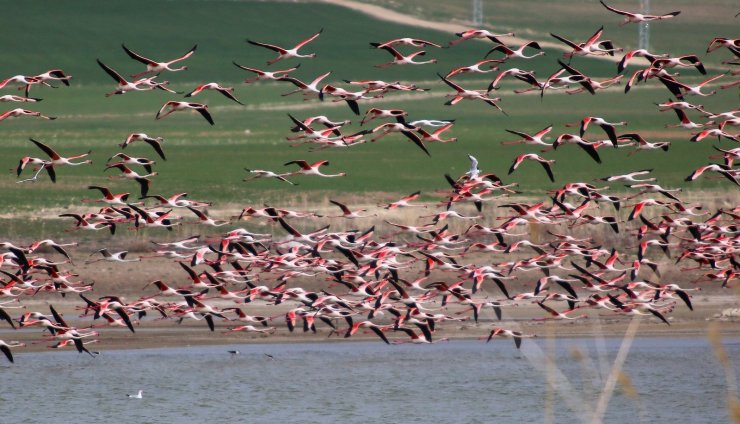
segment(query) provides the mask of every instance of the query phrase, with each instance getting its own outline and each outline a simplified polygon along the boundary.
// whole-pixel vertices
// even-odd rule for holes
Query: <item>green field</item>
[[[445,189],[444,173],[459,175],[467,171],[469,153],[477,156],[484,171],[495,172],[507,182],[518,182],[524,194],[541,195],[543,189],[636,169],[651,168],[664,186],[677,186],[695,168],[707,163],[715,139],[689,144],[690,131],[662,128],[677,121],[673,112],[658,113],[653,103],[667,100],[669,92],[656,81],[638,86],[626,95],[620,90],[571,96],[549,91],[541,102],[538,95],[514,95],[511,90],[524,84],[508,83],[498,92],[509,117],[482,103],[463,102],[451,108],[443,105],[450,90],[436,79],[435,72],[445,73],[455,66],[471,64],[483,57],[489,45],[471,41],[449,49],[429,49],[429,57],[440,58],[437,65],[380,70],[371,66],[389,60],[389,54],[369,48],[367,43],[408,35],[445,44],[453,35],[378,21],[340,7],[310,3],[206,1],[155,2],[79,2],[69,3],[35,2],[13,3],[15,18],[4,25],[8,34],[21,34],[23,42],[7,43],[0,59],[1,78],[59,68],[73,76],[72,86],[55,89],[34,87],[30,95],[45,98],[40,104],[0,104],[1,111],[21,106],[60,118],[52,122],[20,117],[0,122],[0,157],[5,168],[14,168],[20,157],[43,155],[27,138],[42,140],[66,156],[91,150],[94,166],[59,168],[57,185],[43,179],[35,183],[18,184],[10,171],[0,181],[3,203],[7,211],[35,209],[41,206],[80,205],[78,200],[98,196],[84,188],[89,184],[108,185],[115,191],[139,192],[135,183],[106,180],[115,170],[103,172],[106,159],[120,150],[117,146],[131,131],[164,137],[168,162],[158,161],[152,193],[167,195],[186,190],[195,199],[240,205],[322,199],[327,194],[373,194],[366,202],[374,203],[378,192],[404,193]],[[336,120],[354,118],[345,104],[314,101],[305,104],[299,96],[282,97],[293,85],[275,83],[244,85],[240,80],[251,76],[231,65],[231,61],[264,69],[273,53],[247,44],[246,38],[288,46],[324,28],[324,33],[305,50],[318,53],[317,59],[280,62],[269,69],[282,69],[302,63],[295,76],[308,80],[331,69],[331,81],[342,85],[341,79],[403,80],[431,88],[432,92],[387,97],[372,106],[406,109],[412,119],[457,119],[457,124],[448,134],[459,138],[458,143],[430,145],[431,159],[398,134],[349,149],[309,152],[306,146],[290,148],[284,137],[290,136],[288,112],[299,118],[322,113]],[[630,122],[625,131],[643,133],[651,141],[673,141],[670,152],[641,152],[628,158],[628,150],[601,149],[602,166],[572,145],[544,155],[555,160],[556,184],[549,184],[537,164],[526,164],[509,178],[505,174],[515,155],[538,150],[528,146],[501,146],[499,142],[514,139],[505,129],[535,132],[551,123],[556,126],[551,135],[576,131],[562,126],[588,115]],[[108,98],[103,94],[113,90],[113,81],[94,63],[97,58],[126,75],[141,71],[144,67],[128,58],[120,47],[121,43],[154,59],[175,58],[197,43],[198,51],[187,61],[188,71],[161,75],[178,91],[190,91],[199,83],[214,81],[236,86],[236,96],[247,105],[242,107],[215,93],[203,93],[192,100],[207,103],[217,125],[211,127],[198,114],[178,113],[158,122],[153,119],[163,102],[183,97],[162,92],[129,93]],[[712,28],[700,25],[701,19],[688,15],[654,25],[654,41],[672,53],[702,53],[711,37],[730,34],[736,21],[721,16]],[[245,167],[284,171],[283,162],[296,159],[332,161],[326,173],[347,172],[349,177],[328,180],[296,176],[297,188],[266,180],[242,182]],[[521,26],[571,35],[565,13],[522,17]],[[621,40],[617,20],[597,4],[585,16],[594,22],[581,32],[588,37],[593,27],[604,24],[617,45],[629,45],[635,38]],[[514,59],[509,66],[532,69],[542,78],[556,70],[560,51],[548,50],[547,55],[528,62]],[[737,87],[697,101],[713,112],[737,108]],[[615,75],[614,63],[578,57],[573,65],[598,79]],[[691,184],[692,189],[736,190],[725,180],[703,178]],[[484,88],[491,79],[479,76],[457,78],[465,88]],[[155,159],[156,154],[144,144],[128,147],[125,153]],[[682,70],[682,81],[701,81],[695,70]],[[511,11],[502,14],[507,29],[518,26]],[[683,33],[682,39],[660,37],[663,26],[669,34]],[[720,50],[709,56],[712,62],[727,58]],[[597,127],[587,139],[603,138]],[[557,2],[574,9],[579,2]],[[357,117],[348,132],[360,129]],[[16,93],[6,87],[1,94]]]

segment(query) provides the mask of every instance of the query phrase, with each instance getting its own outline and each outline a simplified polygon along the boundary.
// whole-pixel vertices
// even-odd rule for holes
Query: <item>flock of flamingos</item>
[[[618,197],[589,182],[569,182],[534,204],[505,202],[514,189],[470,154],[471,169],[459,176],[445,175],[450,188],[440,204],[418,202],[418,192],[371,210],[357,209],[333,200],[337,215],[322,217],[349,220],[380,216],[402,207],[423,210],[415,227],[384,220],[384,234],[373,227],[355,231],[332,231],[330,224],[317,229],[316,213],[268,207],[245,207],[236,222],[220,221],[207,214],[208,202],[188,200],[186,194],[156,195],[155,160],[118,153],[110,158],[105,170],[119,170],[117,177],[137,181],[135,195],[114,192],[101,184],[87,187],[100,196],[83,202],[102,203],[103,208],[59,215],[70,220],[71,230],[116,231],[125,226],[160,229],[151,254],[182,268],[182,281],[147,283],[139,299],[127,302],[122,297],[93,290],[93,285],[77,279],[73,269],[75,256],[116,263],[141,260],[104,248],[92,253],[71,251],[76,242],[58,243],[50,239],[30,243],[2,242],[0,317],[8,328],[42,327],[39,343],[47,340],[53,348],[69,346],[93,355],[86,345],[103,340],[104,327],[122,327],[132,331],[155,320],[202,320],[213,331],[273,334],[276,330],[314,332],[318,324],[347,339],[359,331],[373,333],[384,343],[431,343],[443,340],[433,335],[447,321],[477,321],[482,314],[502,320],[511,307],[533,302],[543,310],[537,320],[575,320],[588,317],[587,310],[610,315],[647,315],[670,326],[670,313],[677,308],[692,308],[692,292],[708,285],[730,287],[737,283],[739,265],[736,259],[740,206],[715,210],[682,201],[680,190],[659,186],[649,170],[624,169],[624,174],[600,178],[600,182],[627,186],[632,193]],[[379,68],[406,65],[430,66],[435,60],[420,60],[436,50],[479,38],[484,59],[437,75],[451,90],[447,106],[467,99],[504,113],[498,91],[504,77],[522,83],[515,93],[564,91],[592,95],[622,81],[627,63],[640,56],[642,67],[626,77],[625,92],[651,80],[663,84],[672,99],[656,107],[677,114],[688,143],[724,139],[738,143],[738,134],[730,132],[740,123],[739,110],[709,111],[691,101],[697,96],[738,95],[727,89],[739,85],[740,39],[708,38],[706,54],[728,54],[727,70],[706,69],[698,55],[674,56],[642,50],[625,52],[613,41],[603,39],[603,26],[584,42],[551,33],[567,50],[554,73],[543,80],[525,68],[528,60],[545,54],[536,40],[514,47],[505,41],[515,34],[495,34],[478,28],[462,32],[445,45],[410,37],[370,44],[391,61],[375,65]],[[246,82],[277,81],[292,86],[308,100],[344,101],[360,119],[361,132],[345,132],[348,121],[336,122],[325,116],[286,117],[287,138],[316,149],[347,148],[383,137],[402,135],[429,156],[429,145],[456,141],[444,136],[456,122],[411,116],[402,109],[362,108],[364,101],[397,91],[425,91],[416,85],[376,80],[345,81],[347,88],[322,83],[328,72],[307,84],[289,74],[298,67],[266,71],[234,63],[251,75]],[[650,142],[637,131],[620,133],[622,123],[590,115],[582,118],[575,133],[564,133],[547,142],[552,125],[533,134],[507,129],[519,138],[513,142],[546,151],[574,143],[595,161],[608,149],[669,150],[669,142]],[[147,90],[163,90],[176,94],[159,75],[188,69],[183,63],[196,52],[196,47],[174,60],[158,62],[123,46],[126,55],[146,67],[129,78],[99,59],[97,64],[117,83],[108,96]],[[52,184],[63,167],[89,164],[87,153],[62,157],[56,147],[32,138],[28,150],[38,155],[21,158],[17,169],[18,183]],[[686,177],[687,182],[713,174],[727,191],[737,190],[740,174],[733,166],[740,150],[716,147],[717,153]],[[57,69],[35,76],[18,75],[0,82],[0,89],[18,87],[25,95],[3,95],[0,101],[36,103],[34,86],[69,85],[71,77]],[[298,176],[343,177],[344,173],[324,174],[328,161],[293,160],[286,171],[248,169],[249,179],[272,178],[293,186]],[[508,172],[543,172],[553,182],[558,174],[556,162],[532,152],[514,157]],[[601,82],[589,77],[582,58],[576,68],[575,56],[621,56],[615,77]],[[272,49],[277,55],[268,65],[290,59],[310,59],[309,43],[320,43],[320,31],[289,49],[249,39],[253,49]],[[212,126],[217,120],[203,103],[172,100],[160,106],[156,120],[180,111],[195,111]],[[585,224],[620,234],[622,252],[591,237],[575,238],[571,229]],[[481,323],[481,339],[512,338],[517,346],[532,334]],[[147,143],[159,159],[166,160],[163,138],[134,132],[119,147]],[[63,296],[79,300],[79,327],[72,326],[52,305]],[[693,270],[697,284],[690,286],[660,280],[663,266]],[[191,219],[199,224],[198,234],[212,227],[211,234],[166,241],[169,229]],[[608,11],[624,16],[623,24],[681,18],[678,12],[652,16],[621,11],[601,2]],[[217,90],[230,101],[240,103],[231,88],[212,82],[200,85],[184,97],[195,97],[207,90]],[[258,234],[236,225],[246,217],[274,224],[274,234]],[[466,89],[463,74],[492,73],[492,82],[484,89]],[[44,295],[50,311],[28,311],[22,300]],[[481,225],[486,208],[506,212],[498,226]],[[19,107],[0,115],[0,120],[22,116],[56,119]],[[718,73],[696,86],[681,81],[683,75]],[[274,316],[254,316],[249,309],[256,305],[274,307]],[[547,230],[537,243],[527,237],[532,223]],[[0,340],[0,348],[12,363],[11,349],[24,344]],[[325,282],[322,290],[310,291],[297,285],[302,281]],[[452,221],[468,222],[467,230],[454,234],[447,225]],[[655,152],[657,162],[671,153]],[[369,121],[384,122],[369,130]]]

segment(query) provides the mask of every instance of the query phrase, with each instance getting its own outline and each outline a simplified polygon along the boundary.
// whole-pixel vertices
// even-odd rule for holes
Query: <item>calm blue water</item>
[[[376,342],[274,344],[107,351],[95,358],[71,352],[24,353],[17,348],[15,365],[0,361],[0,413],[2,423],[36,422],[53,423],[90,422],[163,423],[217,422],[223,420],[254,423],[303,422],[366,423],[370,422],[441,423],[543,422],[550,410],[556,422],[579,422],[593,408],[606,378],[606,371],[616,355],[621,339],[605,339],[602,344],[587,339],[558,339],[555,346],[556,392],[549,403],[543,352],[549,348],[547,340],[525,340],[521,351],[517,351],[510,340],[497,340],[489,344],[479,341],[459,341],[423,346],[405,345],[389,346]],[[640,395],[635,399],[618,387],[607,409],[605,422],[624,423],[714,423],[727,422],[725,375],[706,339],[636,338],[624,368]],[[740,339],[725,339],[724,344],[736,372],[740,374]],[[127,399],[126,394],[140,390],[144,391],[143,399]],[[233,357],[226,351],[237,348],[242,354]]]

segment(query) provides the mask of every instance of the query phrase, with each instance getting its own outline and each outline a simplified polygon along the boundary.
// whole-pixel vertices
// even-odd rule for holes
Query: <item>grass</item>
[[[441,60],[438,65],[382,70],[371,67],[388,59],[388,54],[367,48],[366,42],[407,35],[443,42],[451,35],[379,21],[335,6],[312,4],[210,1],[185,1],[174,8],[163,2],[94,3],[85,1],[67,5],[34,2],[15,5],[26,22],[9,21],[7,31],[23,33],[22,24],[45,29],[29,34],[24,46],[0,56],[0,68],[30,74],[58,66],[73,76],[72,87],[34,88],[31,94],[44,98],[44,102],[24,106],[60,118],[54,122],[21,117],[0,122],[0,165],[13,169],[21,156],[42,154],[28,140],[29,136],[55,147],[63,156],[92,150],[93,166],[60,168],[57,185],[45,180],[30,184],[17,184],[10,174],[0,180],[0,186],[7,209],[26,210],[40,207],[80,205],[78,200],[97,196],[84,188],[89,184],[108,185],[115,191],[139,191],[135,183],[106,180],[115,170],[103,172],[104,161],[119,150],[117,146],[131,131],[164,137],[168,161],[158,161],[152,193],[189,192],[191,197],[223,204],[260,204],[264,201],[289,203],[301,195],[316,199],[329,195],[424,192],[428,200],[433,191],[447,188],[442,174],[460,175],[468,169],[467,153],[477,156],[484,171],[495,172],[507,182],[518,182],[523,193],[540,196],[542,190],[634,169],[651,168],[664,186],[680,185],[691,170],[708,162],[712,140],[690,144],[688,130],[664,130],[663,125],[677,121],[672,112],[658,113],[652,103],[667,100],[667,91],[658,83],[637,86],[627,96],[619,90],[574,96],[548,92],[542,101],[535,95],[512,95],[512,89],[524,86],[509,82],[497,93],[509,117],[482,103],[464,101],[450,108],[443,105],[448,89],[433,74],[476,61],[485,53],[487,46],[481,43],[464,43],[452,49],[429,51]],[[304,80],[332,69],[330,80],[371,78],[411,81],[432,89],[429,93],[386,97],[372,106],[407,109],[411,118],[457,119],[457,125],[449,133],[460,140],[456,143],[430,146],[430,159],[399,134],[357,147],[310,153],[306,147],[288,148],[289,112],[300,118],[323,113],[334,119],[355,119],[350,131],[359,129],[357,120],[343,103],[302,102],[298,96],[280,97],[290,86],[274,83],[244,86],[239,81],[247,76],[229,62],[262,67],[273,53],[245,44],[246,37],[279,44],[291,44],[315,32],[326,15],[333,18],[319,39],[306,47],[319,55],[315,60],[303,60],[296,75]],[[598,165],[572,145],[544,155],[555,160],[556,184],[550,184],[537,164],[526,164],[509,178],[505,174],[515,155],[536,150],[531,147],[503,146],[499,142],[514,139],[505,129],[533,132],[554,123],[553,135],[576,130],[562,127],[587,115],[630,121],[626,130],[647,134],[649,140],[672,140],[671,152],[643,152],[627,157],[628,150],[601,149],[603,164]],[[161,92],[130,93],[106,99],[103,94],[112,90],[112,80],[93,63],[97,57],[127,75],[142,69],[119,48],[121,42],[151,58],[173,58],[197,43],[199,49],[188,61],[189,71],[163,75],[177,91],[190,91],[196,83],[216,80],[237,86],[236,94],[247,106],[240,106],[215,93],[204,93],[192,100],[209,104],[216,125],[211,127],[197,114],[178,113],[158,122],[152,118],[166,100],[180,97]],[[242,182],[245,167],[284,171],[283,163],[293,159],[330,160],[329,173],[348,172],[348,177],[328,180],[297,176],[298,188],[273,181]],[[513,61],[510,65],[535,69],[540,77],[554,71],[559,52],[547,50],[548,55],[529,62]],[[614,74],[613,63],[579,58],[578,67],[589,74],[605,78]],[[734,107],[733,90],[703,100],[708,110],[719,111]],[[726,181],[703,178],[691,184],[694,189],[732,190]],[[461,76],[457,81],[467,88],[484,88],[489,78]],[[144,144],[130,146],[125,153],[155,158],[155,153]],[[720,29],[694,29],[689,38],[712,38]],[[64,23],[77,18],[87,24],[79,29],[64,27],[64,37],[58,36]],[[274,31],[274,22],[292,22],[281,31]],[[557,30],[563,15],[553,15],[552,24]],[[590,138],[603,137],[597,128],[588,132]],[[687,81],[699,81],[692,71],[686,71]],[[146,4],[147,13],[143,18],[138,9]],[[595,22],[604,22],[604,17],[593,16]],[[285,67],[299,63],[291,60]]]

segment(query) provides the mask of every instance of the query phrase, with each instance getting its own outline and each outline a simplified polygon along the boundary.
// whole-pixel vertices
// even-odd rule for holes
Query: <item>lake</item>
[[[103,351],[95,358],[72,351],[28,353],[15,349],[15,364],[0,362],[3,389],[0,397],[1,423],[37,422],[52,423],[87,422],[167,423],[216,422],[223,421],[256,423],[303,422],[366,423],[370,422],[439,423],[545,422],[580,422],[589,420],[622,339],[557,339],[554,344],[540,338],[526,339],[518,352],[510,339],[495,340],[488,344],[482,341],[457,341],[428,345],[386,345],[379,342],[350,342],[263,344]],[[637,393],[618,385],[607,409],[604,422],[625,423],[643,422],[708,423],[728,422],[726,377],[706,338],[636,338],[623,368]],[[725,339],[723,343],[736,372],[740,372],[740,339]],[[554,366],[547,370],[545,353],[553,351],[555,357]],[[143,399],[130,399],[125,395],[143,390]],[[548,390],[548,377],[555,382],[555,390]],[[236,349],[241,353],[233,356],[226,351]]]

